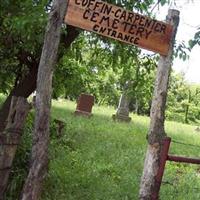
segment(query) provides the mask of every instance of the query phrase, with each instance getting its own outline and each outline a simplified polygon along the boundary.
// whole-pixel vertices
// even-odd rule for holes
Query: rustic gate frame
[[[68,4],[70,0],[55,0],[50,15],[48,24],[46,30],[43,49],[40,61],[37,80],[36,107],[36,116],[35,120],[32,152],[31,167],[21,195],[21,200],[37,200],[40,195],[42,182],[47,172],[48,160],[49,123],[49,120],[51,104],[52,78],[54,67],[56,63],[56,59],[60,38],[61,28]],[[151,161],[151,162],[160,164],[160,151],[162,148],[161,141],[165,134],[164,129],[164,114],[167,94],[169,77],[171,68],[173,49],[179,18],[179,11],[175,10],[169,10],[167,20],[172,26],[172,35],[170,38],[169,51],[160,55],[160,59],[158,65],[157,75],[154,93],[154,98],[152,103],[151,122],[150,131],[148,137],[149,144],[145,163],[147,168],[150,161],[148,155],[153,153],[156,159]],[[142,184],[141,182],[140,199],[148,200],[147,196],[152,193],[149,189],[155,186],[155,176],[150,178],[151,185],[147,188],[143,187],[145,182],[145,172],[144,174]],[[155,171],[152,167],[149,171]],[[156,151],[151,151],[152,147]]]

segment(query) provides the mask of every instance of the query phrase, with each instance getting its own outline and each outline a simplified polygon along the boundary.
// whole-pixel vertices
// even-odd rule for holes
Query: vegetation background
[[[42,197],[41,200],[53,200],[57,199],[62,200],[68,199],[73,200],[129,200],[138,199],[139,185],[143,167],[144,157],[146,150],[146,135],[149,125],[149,117],[141,116],[131,114],[132,120],[130,124],[113,122],[111,115],[116,111],[112,108],[95,106],[93,110],[93,116],[89,119],[81,117],[75,117],[73,114],[76,106],[75,102],[61,100],[59,101],[54,101],[53,105],[51,125],[50,164],[47,178],[46,178]],[[196,200],[200,198],[200,182],[199,175],[200,169],[198,165],[180,164],[168,162],[166,168],[161,189],[161,199],[166,200],[185,200],[187,199]],[[30,113],[27,122],[22,141],[15,160],[7,193],[7,200],[17,199],[24,181],[28,168],[29,153],[30,153],[33,124],[32,119],[34,113]],[[178,141],[189,144],[198,145],[196,146],[186,146],[172,142],[170,150],[170,154],[182,155],[192,157],[199,157],[200,139],[200,133],[195,131],[195,126],[174,122],[166,121],[166,132],[174,141]],[[59,119],[65,121],[65,129],[61,138],[57,138],[55,119]]]
[[[54,102],[53,106],[51,128],[51,141],[50,152],[51,160],[48,177],[46,181],[42,199],[85,199],[122,200],[137,199],[139,184],[141,175],[146,144],[146,134],[148,130],[150,108],[155,77],[157,57],[156,55],[149,56],[136,47],[127,45],[80,30],[76,30],[79,34],[68,49],[66,44],[69,28],[63,27],[61,44],[59,50],[58,61],[55,71],[53,83],[53,98],[59,100]],[[13,94],[27,96],[27,88],[30,94],[35,90],[34,83],[40,58],[48,12],[51,7],[51,1],[43,0],[24,1],[14,0],[7,0],[0,3],[0,93],[3,94],[0,99],[2,106],[0,112],[1,116],[4,105],[5,98]],[[170,83],[166,114],[167,121],[166,126],[168,135],[175,140],[199,146],[199,133],[195,131],[200,121],[200,108],[199,104],[200,94],[200,86],[187,83],[183,74],[172,73]],[[161,192],[161,199],[199,199],[199,167],[179,164],[168,163]],[[29,157],[31,145],[33,117],[35,113],[30,113],[27,122],[23,139],[14,163],[7,194],[7,199],[17,199],[29,166]],[[82,118],[76,118],[71,114],[75,108],[74,102],[82,92],[93,94],[95,99],[94,117],[90,120]],[[113,123],[110,116],[115,113],[119,98],[128,82],[129,86],[126,91],[130,99],[130,109],[133,120],[130,124]],[[164,5],[171,2],[167,0],[129,1],[117,1],[111,0],[107,2],[116,4],[130,10],[136,11],[146,15],[151,15],[152,7]],[[184,60],[188,58],[188,53],[194,46],[199,44],[200,33],[198,28],[196,33],[187,44],[177,44],[174,56]],[[199,157],[199,147],[185,146],[172,142],[171,153],[188,156]],[[64,135],[61,139],[56,138],[56,126],[53,119],[62,119],[66,124]],[[30,75],[29,81],[24,81]],[[60,98],[69,100],[60,100]]]

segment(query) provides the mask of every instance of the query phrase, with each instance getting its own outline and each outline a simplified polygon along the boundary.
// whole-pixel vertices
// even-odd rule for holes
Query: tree
[[[1,23],[0,39],[1,37],[0,44],[0,62],[1,66],[0,71],[0,81],[1,85],[0,92],[3,92],[5,94],[9,94],[7,98],[2,106],[0,110],[0,122],[1,126],[0,130],[4,129],[9,109],[12,96],[21,96],[27,98],[31,93],[35,91],[36,87],[36,81],[39,62],[41,51],[41,47],[43,42],[44,30],[46,20],[48,5],[46,1],[5,1],[1,4],[0,25]],[[79,34],[79,32],[73,27],[69,26],[67,31],[63,29],[61,40],[63,44],[67,49]],[[59,60],[62,56],[64,51],[60,51],[58,58]]]
[[[46,21],[46,14],[43,8],[45,2],[15,1],[2,1],[1,7],[0,22],[1,26],[0,37],[0,48],[1,46],[0,57],[2,58],[0,62],[1,66],[0,71],[0,75],[2,82],[2,86],[0,91],[7,94],[10,92],[10,95],[2,107],[0,113],[0,123],[3,125],[7,117],[10,104],[11,97],[12,95],[21,96],[26,96],[31,92],[32,94],[32,89],[35,82],[35,78],[34,74],[36,73],[37,69],[38,61],[40,50],[40,45],[42,41],[43,35],[43,27]],[[23,82],[23,89],[21,86]],[[25,95],[20,95],[23,93]]]
[[[196,123],[199,118],[199,110],[198,106],[199,92],[199,86],[197,85],[192,85],[188,83],[187,82],[184,77],[184,74],[178,74],[172,73],[172,76],[170,77],[169,92],[167,104],[166,118],[170,120],[177,121],[184,123]]]

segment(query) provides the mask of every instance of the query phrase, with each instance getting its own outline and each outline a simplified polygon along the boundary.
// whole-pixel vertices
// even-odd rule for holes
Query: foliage
[[[155,64],[155,58],[141,54],[141,51],[131,45],[127,45],[109,40],[101,40],[103,39],[94,37],[94,34],[86,33],[82,33],[76,41],[72,44],[70,51],[67,51],[66,53],[60,61],[55,71],[53,97],[57,97],[62,96],[71,99],[77,99],[80,93],[84,92],[94,94],[97,104],[104,104],[117,106],[120,93],[123,91],[127,81],[131,83],[128,92],[131,97],[132,95],[132,105],[134,107],[135,101],[140,102],[141,107],[145,110],[144,105],[149,99],[152,94],[156,62]]]
[[[149,114],[155,71],[155,58],[142,55],[140,50],[133,46],[123,44],[119,42],[90,33],[83,32],[80,36],[74,43],[69,51],[62,45],[60,54],[64,55],[58,63],[54,77],[53,86],[54,87],[53,94],[53,98],[63,97],[76,100],[80,93],[84,92],[94,94],[97,103],[117,106],[119,97],[125,86],[127,81],[131,83],[127,93],[131,96],[131,102],[130,109],[142,114]],[[41,0],[41,1],[11,1],[6,1],[1,4],[2,11],[0,15],[1,30],[0,51],[1,63],[0,74],[0,92],[7,93],[16,85],[18,84],[32,66],[38,65],[40,56],[43,37],[47,16],[48,9],[50,9],[51,5],[50,1]],[[151,15],[152,6],[164,5],[170,2],[166,0],[158,1],[153,0],[143,1],[116,1],[112,0],[107,2],[116,4],[130,10],[134,10],[144,14]],[[184,50],[185,46],[181,44],[175,54],[181,58],[186,59],[187,55]]]
[[[44,0],[40,1],[19,1],[10,0],[1,2],[0,13],[0,66],[1,64],[0,73],[0,86],[1,84],[0,92],[7,93],[20,81],[27,72],[32,65],[38,62],[40,56],[42,43],[43,43],[44,29],[46,22],[46,18],[47,14],[45,11],[44,6],[48,3]]]
[[[33,64],[38,65],[41,52],[41,48],[43,43],[44,32],[47,20],[47,14],[51,6],[51,1],[45,0],[39,0],[30,1],[26,0],[22,1],[7,0],[2,2],[0,6],[0,48],[0,86],[1,84],[0,92],[7,94],[13,87],[13,86],[17,85]],[[133,8],[139,12],[148,13],[148,9],[154,2],[153,0],[145,1],[115,1],[113,0],[108,2],[116,4],[132,10]],[[65,52],[65,49],[61,50]]]
[[[0,108],[3,103],[5,99],[5,96],[4,95],[0,93]]]
[[[174,49],[174,55],[172,55],[176,58],[180,58],[179,59],[184,61],[188,60],[192,49],[191,48],[189,44],[187,44],[183,41],[178,44],[176,42]]]
[[[69,112],[64,112],[63,103],[60,108],[53,109],[53,118],[62,118],[67,124],[64,137],[58,140],[55,136],[55,125],[51,123],[51,163],[42,199],[110,199],[137,199],[140,178],[145,148],[145,135],[147,131],[148,123],[146,118],[134,116],[134,123],[129,125],[113,123],[110,118],[114,110],[95,108],[98,114],[91,120],[73,117]],[[82,91],[95,94],[97,104],[117,105],[119,97],[127,81],[131,83],[128,93],[131,97],[131,109],[140,114],[149,114],[155,71],[155,59],[142,55],[139,49],[128,45],[124,45],[118,42],[89,33],[84,32],[74,43],[68,52],[64,47],[61,51],[66,54],[58,63],[54,79],[54,90],[53,94],[54,98],[63,97],[75,100]],[[18,1],[9,0],[1,3],[0,24],[0,92],[7,93],[23,78],[33,63],[38,63],[40,56],[47,16],[47,6],[49,10],[47,1]],[[167,119],[188,122],[200,120],[199,99],[200,87],[189,86],[182,77],[172,77],[168,102]],[[32,115],[28,120],[24,135],[11,176],[7,199],[17,199],[27,172],[28,162],[28,156],[30,152],[32,125]],[[190,177],[188,184],[192,185],[195,181],[197,187],[200,183],[196,177],[199,173],[196,167],[169,165],[169,170],[166,174],[176,189],[176,199],[198,199],[193,189],[182,194],[183,187],[187,184],[185,180]],[[178,124],[168,125],[169,134],[179,139],[188,141],[197,140],[198,136],[194,136],[194,127]],[[155,0],[141,1],[118,1],[107,1],[131,10],[134,9],[144,14],[150,15],[151,6],[155,4]],[[188,57],[184,49],[191,50],[184,44],[180,44],[174,54],[184,60]],[[162,199],[171,199],[170,194],[172,190],[170,186],[164,186],[161,192]],[[175,153],[188,154],[188,149],[172,147]],[[191,48],[200,41],[198,31],[193,41],[189,43]],[[195,150],[189,151],[193,155],[199,156],[199,151]],[[163,0],[158,2],[163,6],[167,1]],[[179,130],[172,130],[177,126],[181,126]],[[186,130],[192,134],[187,136]],[[175,173],[181,171],[181,175]]]
[[[168,99],[166,115],[168,119],[175,121],[181,121],[179,122],[189,123],[193,122],[194,123],[198,123],[198,120],[200,120],[199,112],[200,86],[200,85],[193,85],[189,84],[185,81],[184,76],[183,74],[172,74],[170,82]]]
[[[189,45],[191,49],[195,47],[196,45],[200,45],[200,27],[199,27],[194,35],[193,39],[189,40]]]

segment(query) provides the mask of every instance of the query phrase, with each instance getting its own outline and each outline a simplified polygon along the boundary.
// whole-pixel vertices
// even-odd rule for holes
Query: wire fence
[[[178,144],[182,145],[189,146],[197,148],[200,148],[200,145],[198,145],[187,143],[181,142],[176,140],[172,140],[172,142]]]

